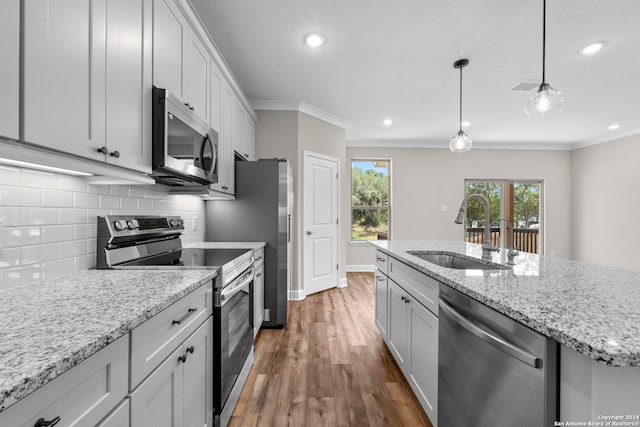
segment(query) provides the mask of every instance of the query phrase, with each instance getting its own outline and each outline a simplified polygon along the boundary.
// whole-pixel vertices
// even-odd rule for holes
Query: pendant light
[[[564,101],[561,92],[555,90],[545,81],[546,29],[546,0],[543,0],[543,38],[542,45],[543,49],[542,62],[542,82],[536,92],[528,101],[525,105],[524,109],[527,116],[534,118],[537,117],[544,117],[548,111],[561,111],[563,106]]]
[[[469,59],[459,59],[453,64],[454,68],[460,69],[460,87],[459,118],[459,131],[455,137],[450,140],[449,147],[452,152],[465,152],[471,150],[472,140],[462,130],[462,69],[469,64]]]

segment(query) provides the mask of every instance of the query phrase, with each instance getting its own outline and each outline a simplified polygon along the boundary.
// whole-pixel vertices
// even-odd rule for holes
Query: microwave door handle
[[[204,137],[201,144],[200,151],[200,166],[204,171],[207,178],[210,178],[211,176],[217,160],[216,152],[215,151],[214,146],[210,138],[208,132]],[[205,155],[206,145],[209,145],[212,156],[212,161],[211,165],[209,169],[205,169],[205,161],[204,163]]]

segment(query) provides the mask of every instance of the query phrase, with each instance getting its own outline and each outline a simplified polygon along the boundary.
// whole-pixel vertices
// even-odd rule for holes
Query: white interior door
[[[338,285],[338,170],[339,160],[319,155],[305,151],[304,160],[304,290],[306,296]]]

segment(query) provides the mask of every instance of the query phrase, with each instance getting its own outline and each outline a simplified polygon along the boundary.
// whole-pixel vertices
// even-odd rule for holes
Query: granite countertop
[[[640,273],[603,266],[522,252],[515,259],[516,264],[512,269],[495,271],[479,270],[456,270],[446,268],[427,262],[407,252],[426,250],[455,252],[481,259],[481,245],[462,242],[438,241],[378,241],[373,243],[377,248],[428,275],[572,349],[606,365],[640,367]],[[499,254],[493,253],[492,262],[505,264],[506,250],[501,250]]]
[[[188,248],[211,249],[258,249],[267,245],[265,242],[201,242],[197,243],[191,244],[184,246]]]
[[[89,270],[83,272],[45,281],[33,283],[0,291],[0,407],[0,412],[116,340],[178,300],[213,279],[217,272],[210,270]]]

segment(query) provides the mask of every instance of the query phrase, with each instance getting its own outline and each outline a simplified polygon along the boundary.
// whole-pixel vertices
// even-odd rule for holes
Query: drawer
[[[47,421],[60,417],[59,426],[82,426],[95,425],[109,413],[127,395],[129,336],[125,335],[20,401],[0,414],[0,426],[32,426],[41,418]]]
[[[375,264],[377,269],[383,273],[383,274],[388,275],[388,263],[389,259],[388,255],[387,255],[381,251],[377,250],[379,251],[376,251],[376,259]]]
[[[131,375],[130,390],[132,390],[146,377],[212,314],[212,283],[203,286],[186,296],[131,331]]]
[[[438,306],[439,282],[392,257],[388,257],[388,275],[423,305],[438,317]]]
[[[261,247],[261,248],[254,250],[254,259],[255,257],[254,263],[257,267],[257,265],[264,262],[264,247]]]
[[[129,399],[124,399],[119,406],[95,427],[130,427],[130,415],[129,417],[130,406]]]

